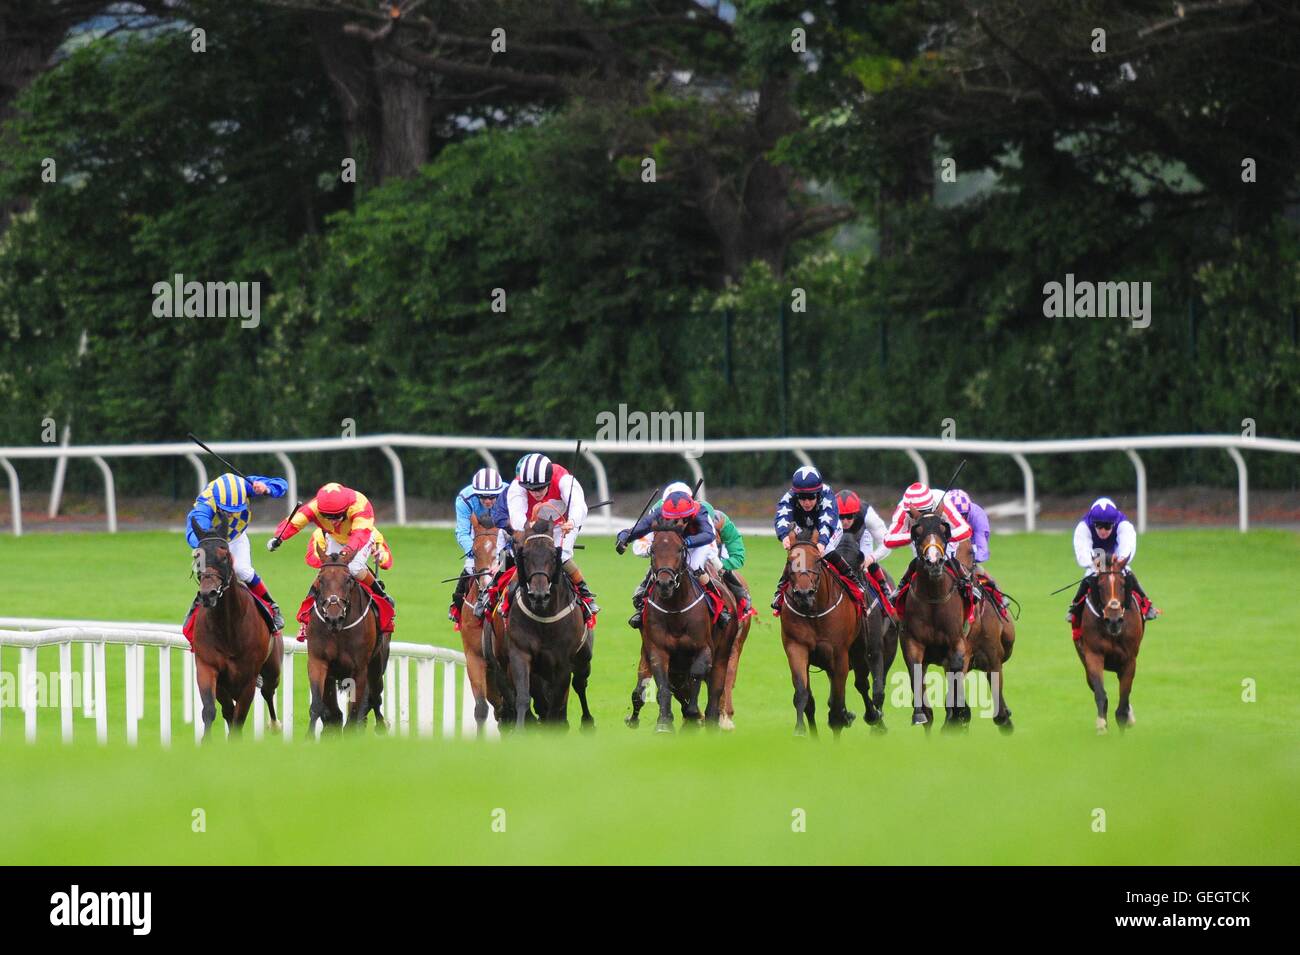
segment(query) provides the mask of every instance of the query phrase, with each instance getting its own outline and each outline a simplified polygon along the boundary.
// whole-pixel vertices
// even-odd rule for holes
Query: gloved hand
[[[624,553],[628,545],[631,536],[629,530],[625,529],[617,533],[616,542],[616,551],[620,556]]]
[[[273,537],[267,541],[267,551],[273,552],[281,545],[282,541],[277,537]]]

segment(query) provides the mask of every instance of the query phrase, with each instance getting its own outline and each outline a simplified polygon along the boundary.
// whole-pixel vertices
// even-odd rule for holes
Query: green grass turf
[[[58,709],[42,709],[38,743],[26,746],[18,709],[0,711],[0,860],[11,863],[528,862],[1052,863],[1300,863],[1300,834],[1293,809],[1300,768],[1295,728],[1300,712],[1300,662],[1289,603],[1300,537],[1282,532],[1187,531],[1144,534],[1135,568],[1166,616],[1147,630],[1134,689],[1136,728],[1095,737],[1093,705],[1062,616],[1066,595],[1046,596],[1075,575],[1069,540],[1062,534],[997,536],[989,568],[1025,606],[1005,685],[1017,732],[1005,738],[984,718],[957,736],[910,727],[907,693],[891,693],[886,736],[872,735],[859,721],[840,739],[794,740],[790,682],[775,621],[766,614],[749,636],[736,693],[736,733],[680,732],[670,738],[622,726],[637,653],[636,635],[623,624],[642,560],[614,555],[609,538],[589,537],[578,558],[603,604],[590,697],[598,730],[485,743],[364,738],[305,742],[305,674],[299,661],[296,742],[216,743],[197,751],[180,717],[179,660],[173,663],[174,746],[166,752],[157,747],[156,654],[147,655],[147,702],[138,749],[123,745],[122,651],[109,649],[110,746],[96,747],[93,723],[77,715],[75,744],[58,743]],[[188,551],[175,534],[41,535],[0,541],[0,614],[178,621],[193,594]],[[392,529],[397,565],[387,578],[400,609],[397,640],[460,645],[444,614],[451,586],[433,582],[457,571],[455,542],[448,531]],[[272,556],[253,541],[258,568],[287,609],[311,582],[295,541]],[[781,550],[773,539],[750,540],[749,578],[762,606],[780,570]],[[819,711],[824,713],[826,680],[814,675]],[[0,664],[15,673],[18,651],[5,649]],[[206,813],[206,833],[191,831],[196,808]],[[41,668],[55,670],[57,651],[41,651]],[[796,809],[806,813],[806,832],[792,832]],[[1246,679],[1255,681],[1257,701],[1242,701]],[[492,831],[496,809],[505,810],[505,833]],[[1096,810],[1105,810],[1106,832],[1094,832]]]

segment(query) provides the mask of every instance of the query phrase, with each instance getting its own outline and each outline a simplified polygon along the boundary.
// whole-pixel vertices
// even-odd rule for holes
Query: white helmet
[[[668,484],[664,489],[662,496],[665,500],[675,492],[685,493],[689,496],[693,496],[691,487],[684,482],[679,481]]]
[[[474,495],[484,496],[498,496],[504,489],[502,480],[498,472],[492,468],[481,468],[474,473],[471,484]]]
[[[546,455],[539,453],[531,453],[521,461],[519,469],[519,481],[525,487],[541,488],[550,483],[553,472],[552,463]]]

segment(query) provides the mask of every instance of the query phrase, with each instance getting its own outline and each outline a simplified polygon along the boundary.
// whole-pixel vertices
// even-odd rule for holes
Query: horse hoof
[[[912,719],[912,725],[928,725],[929,721],[926,715],[923,713],[914,712]]]
[[[808,735],[805,727],[801,726],[796,726],[794,733],[794,737],[805,737]]]
[[[874,723],[870,724],[871,731],[873,735],[883,735],[889,732],[882,718],[878,718]]]
[[[1012,735],[1014,728],[1013,724],[1009,718],[997,725],[1003,735]]]
[[[638,727],[640,722],[638,716],[627,715],[624,720],[625,724],[628,728],[634,729]]]
[[[594,733],[596,728],[594,718],[588,717],[583,717],[580,723],[580,731],[586,734],[590,734]]]
[[[1132,707],[1130,706],[1127,716],[1127,720],[1125,722],[1127,726],[1133,726],[1136,722],[1135,713]]]
[[[282,723],[279,721],[271,721],[269,724],[269,731],[273,733],[281,733],[283,729]]]
[[[852,725],[856,719],[856,714],[851,711],[845,711],[844,715],[843,726],[846,728]]]
[[[1098,717],[1095,723],[1097,735],[1104,735],[1108,732],[1107,720],[1103,717]]]
[[[657,722],[655,729],[655,733],[662,733],[671,734],[675,731],[671,722]]]
[[[719,718],[718,725],[721,730],[728,731],[734,731],[735,727],[734,720],[729,716],[723,715]]]

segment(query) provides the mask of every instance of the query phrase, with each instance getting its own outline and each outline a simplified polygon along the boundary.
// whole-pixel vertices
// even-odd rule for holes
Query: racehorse
[[[786,565],[787,591],[780,612],[782,639],[794,686],[793,704],[796,711],[795,735],[805,735],[805,715],[809,732],[816,733],[815,710],[809,675],[811,665],[826,670],[831,686],[827,721],[836,736],[856,718],[846,707],[846,687],[848,675],[855,662],[861,667],[866,663],[865,650],[855,651],[852,647],[864,637],[858,610],[845,587],[836,575],[828,570],[816,544],[802,539],[790,546]],[[855,675],[855,682],[861,689],[862,671]]]
[[[273,696],[280,680],[283,645],[281,634],[272,634],[270,626],[257,608],[257,598],[242,584],[237,582],[227,537],[229,528],[223,516],[217,526],[205,532],[191,519],[191,528],[199,542],[195,555],[199,605],[195,610],[193,646],[204,739],[208,738],[215,715],[215,702],[221,703],[222,715],[234,735],[244,726],[260,680],[273,731],[280,729]]]
[[[474,562],[473,578],[463,598],[460,627],[467,674],[475,703],[474,714],[477,732],[481,734],[488,714],[489,702],[500,721],[502,703],[499,691],[488,683],[484,651],[484,622],[472,612],[482,588],[490,578],[491,568],[496,559],[498,531],[495,527],[487,527],[479,523],[476,515],[470,515],[473,534],[472,551]]]
[[[583,727],[595,726],[586,698],[586,687],[591,672],[592,638],[569,576],[563,572],[556,525],[561,516],[555,511],[540,509],[515,546],[517,566],[517,586],[504,631],[504,653],[508,664],[503,695],[504,710],[514,707],[516,728],[522,728],[528,719],[530,699],[535,704],[538,720],[567,726],[567,704],[570,684],[580,700]]]
[[[737,631],[732,643],[728,660],[721,713],[719,725],[722,730],[731,730],[735,729],[734,718],[733,691],[738,672],[739,659],[755,616],[747,613],[742,620],[741,615],[737,610]],[[732,573],[745,591],[749,590],[746,580],[734,569]]]
[[[1103,554],[1094,582],[1087,595],[1081,614],[1081,634],[1075,645],[1097,705],[1096,729],[1099,734],[1106,733],[1108,701],[1104,685],[1104,669],[1118,674],[1120,700],[1115,712],[1116,722],[1123,729],[1136,723],[1130,697],[1140,645],[1144,634],[1145,622],[1136,602],[1125,581],[1126,559]]]
[[[976,610],[976,618],[969,635],[971,650],[970,669],[981,670],[986,674],[994,704],[993,722],[1005,733],[1012,732],[1011,712],[1005,700],[1003,666],[1011,657],[1015,639],[1015,622],[1008,614],[1005,618],[995,605],[993,595],[985,588],[985,595]],[[960,543],[956,549],[955,556],[968,575],[975,575],[975,565],[970,544],[968,540]],[[962,720],[970,719],[969,705],[961,708]]]
[[[714,626],[712,604],[688,567],[686,547],[681,533],[670,522],[656,522],[650,552],[652,584],[646,595],[641,631],[642,653],[637,686],[633,694],[633,713],[626,722],[635,728],[644,699],[643,674],[647,669],[655,681],[659,711],[655,732],[673,732],[672,698],[677,697],[686,725],[702,720],[715,724],[721,723],[727,678],[738,627],[739,612],[728,590],[721,585],[717,588],[733,617],[726,627]],[[708,695],[703,718],[699,708],[700,686],[707,679]]]
[[[874,731],[882,732],[886,729],[883,721],[886,677],[896,656],[898,647],[898,625],[886,615],[878,597],[873,594],[868,613],[861,621],[862,633],[850,648],[850,661],[854,672],[855,686],[864,701],[864,718]],[[893,579],[884,573],[892,591],[894,584]]]
[[[971,663],[971,646],[965,618],[965,610],[956,574],[946,560],[946,550],[952,530],[940,512],[913,510],[909,511],[912,522],[912,538],[918,554],[914,561],[917,566],[904,601],[901,623],[901,647],[912,683],[913,699],[912,725],[924,725],[928,731],[933,724],[933,711],[925,700],[924,679],[927,667],[932,664],[944,666],[946,676],[945,725],[962,722],[969,717],[964,701],[964,677]]]
[[[378,620],[372,610],[374,598],[353,575],[339,554],[325,556],[311,590],[313,604],[307,629],[308,671],[311,692],[310,725],[314,728],[319,719],[323,728],[338,727],[343,721],[337,698],[339,687],[350,690],[348,726],[351,730],[363,728],[369,711],[376,713],[376,729],[381,732],[386,726],[381,709],[384,675],[389,655],[389,637],[380,634]]]

